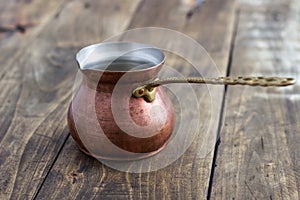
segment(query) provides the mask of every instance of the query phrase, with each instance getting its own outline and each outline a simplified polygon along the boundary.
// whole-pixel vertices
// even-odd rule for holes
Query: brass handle
[[[160,80],[155,80],[137,88],[133,92],[133,97],[144,97],[146,101],[152,102],[155,99],[156,87],[166,84],[173,83],[194,83],[203,84],[226,85],[239,85],[258,86],[267,87],[271,86],[276,87],[282,87],[292,85],[294,85],[296,82],[294,78],[270,77],[244,77],[238,76],[240,77],[226,77],[210,78],[194,77],[190,77],[184,78],[176,77],[168,78]]]

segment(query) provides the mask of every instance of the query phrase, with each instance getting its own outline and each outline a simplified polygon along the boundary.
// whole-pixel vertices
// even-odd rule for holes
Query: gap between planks
[[[227,95],[227,91],[228,85],[225,85],[225,88],[223,96],[221,109],[217,134],[215,147],[214,150],[212,161],[211,170],[209,181],[208,191],[207,195],[207,199],[211,199],[211,195],[213,186],[213,181],[216,164],[218,153],[218,149],[221,142],[221,132],[224,121],[224,116],[225,104]],[[237,33],[238,31],[239,17],[240,11],[238,7],[234,15],[234,23],[232,35],[230,43],[230,48],[228,57],[228,61],[226,73],[226,76],[229,76],[232,64],[234,51],[235,47]]]

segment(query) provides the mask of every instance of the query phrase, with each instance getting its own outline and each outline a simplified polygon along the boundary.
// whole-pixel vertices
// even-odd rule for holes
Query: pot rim
[[[143,72],[151,70],[163,65],[165,61],[165,56],[162,51],[158,48],[154,46],[148,44],[131,42],[102,42],[104,43],[99,43],[87,46],[79,50],[76,54],[76,59],[78,66],[81,71],[90,71],[110,73],[132,73]],[[136,58],[131,60],[141,59],[146,62],[150,62],[154,64],[142,69],[124,70],[107,70],[106,67],[115,60],[125,55],[130,53],[135,54]],[[92,65],[102,61],[106,61],[109,60],[108,64],[103,69],[95,68],[85,68],[86,65]],[[100,57],[97,61],[88,61],[93,53],[94,53]]]

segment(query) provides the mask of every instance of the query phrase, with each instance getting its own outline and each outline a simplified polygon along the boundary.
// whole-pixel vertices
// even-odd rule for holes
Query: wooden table
[[[81,153],[69,134],[66,122],[66,112],[71,99],[76,67],[74,55],[78,49],[87,45],[100,42],[127,29],[150,26],[163,27],[183,32],[196,40],[206,48],[216,63],[222,75],[263,75],[292,76],[297,79],[300,75],[300,26],[300,2],[296,0],[207,0],[188,20],[189,1],[169,0],[92,0],[10,1],[0,0],[0,89],[0,199],[187,199],[300,199],[300,111],[299,84],[288,88],[254,88],[238,86],[229,86],[217,101],[219,107],[218,118],[210,131],[216,140],[216,147],[205,157],[197,157],[197,151],[204,142],[199,138],[195,140],[185,154],[169,166],[154,172],[136,174],[121,172],[105,166],[96,160]],[[208,116],[204,111],[203,120]]]

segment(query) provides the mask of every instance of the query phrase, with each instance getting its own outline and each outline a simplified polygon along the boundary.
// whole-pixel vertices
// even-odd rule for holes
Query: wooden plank
[[[51,20],[60,9],[64,5],[67,0],[59,1],[44,2],[39,0],[25,1],[1,1],[0,2],[0,53],[0,66],[1,64],[0,77],[1,77],[9,70],[12,63],[16,61],[24,52],[24,51],[40,32],[50,19]]]
[[[12,27],[17,24],[26,26],[30,29],[29,30],[40,24],[43,20],[42,18],[52,17],[49,14],[54,12],[58,9],[61,4],[57,1],[46,3],[40,0],[22,1],[9,1],[1,0],[0,3],[1,3],[1,7],[0,9],[1,13],[0,17],[1,27]],[[5,30],[2,30],[1,33],[5,33]],[[31,25],[33,26],[28,26]]]
[[[67,198],[70,199],[120,199],[174,199],[180,198],[185,199],[201,199],[206,198],[213,156],[213,149],[204,159],[196,155],[204,142],[199,138],[193,143],[186,153],[175,162],[166,168],[153,172],[136,174],[121,172],[105,166],[100,163],[96,160],[86,156],[79,151],[74,141],[70,138],[63,149],[45,181],[37,197],[39,199],[47,199],[51,193],[53,199]],[[136,14],[129,28],[151,26],[166,27],[181,31],[193,37],[205,45],[218,65],[220,70],[223,75],[225,74],[228,58],[234,18],[234,1],[211,0],[204,4],[199,13],[197,13],[191,18],[189,22],[185,22],[188,9],[181,1],[164,1],[154,0],[152,1],[144,1],[142,5]],[[209,117],[209,112],[205,111],[206,106],[205,101],[208,96],[200,95],[204,103],[204,108],[202,113],[203,121],[205,121],[205,117]],[[211,132],[212,136],[216,137],[218,125],[218,120],[214,122]],[[221,108],[222,98],[216,100],[219,106],[218,114]],[[197,56],[197,51],[191,54]],[[208,67],[206,70],[211,71]]]
[[[212,189],[212,199],[299,199],[300,157],[299,145],[300,139],[300,122],[299,111],[300,105],[299,96],[300,88],[298,82],[295,86],[286,88],[265,88],[229,87],[226,95],[225,124],[221,133],[221,142],[218,153]],[[299,0],[283,1],[264,1],[260,3],[249,0],[243,0],[240,4],[239,21],[232,66],[230,71],[232,75],[265,75],[288,76],[294,77],[299,81],[300,73],[299,68],[300,48],[299,26],[300,12],[300,4]]]
[[[7,199],[12,193],[15,188],[20,189],[20,192],[25,193],[20,187],[22,183],[26,184],[29,180],[21,180],[23,174],[28,172],[22,171],[24,172],[19,171],[20,177],[17,177],[17,171],[13,172],[19,164],[22,154],[18,155],[13,147],[19,146],[22,149],[22,141],[14,141],[24,134],[25,129],[21,129],[28,121],[25,120],[21,123],[17,112],[19,100],[22,89],[23,69],[21,64],[24,60],[25,56],[23,57],[23,61],[20,58],[27,49],[25,48],[40,31],[40,30],[55,14],[66,1],[59,1],[43,2],[36,0],[28,2],[1,1],[0,23],[2,30],[0,34],[0,63],[1,67],[0,72],[0,85],[1,89],[0,100],[1,104],[0,109],[1,116],[6,116],[0,118],[0,142],[1,146],[0,151],[0,163],[1,167],[0,180],[0,199]],[[31,186],[25,186],[31,189],[42,182],[35,180]],[[25,30],[21,32],[17,30],[17,25],[24,26]],[[34,161],[26,167],[35,167]],[[58,147],[62,144],[61,143],[54,144],[54,146]],[[25,192],[30,196],[32,191],[29,192]],[[9,134],[9,132],[15,132],[14,134]],[[25,154],[23,158],[28,158]],[[19,180],[15,182],[15,179],[21,179]],[[13,195],[13,197],[17,197],[17,195]],[[27,161],[32,161],[32,158]],[[44,162],[41,166],[45,164]]]
[[[39,0],[25,1],[9,1],[1,0],[0,3],[1,7],[0,8],[0,37],[1,45],[8,42],[2,40],[7,40],[13,37],[18,36],[17,38],[24,40],[24,36],[25,37],[34,30],[35,32],[38,26],[42,26],[49,18],[53,17],[53,14],[56,13],[58,8],[66,2],[64,1],[58,1],[44,2]]]
[[[113,3],[109,1],[95,1],[84,2],[78,1],[71,1],[62,6],[59,11],[53,12],[45,18],[51,19],[43,21],[44,27],[38,27],[20,46],[26,46],[15,56],[11,48],[17,48],[14,38],[5,45],[1,47],[3,52],[9,49],[11,54],[6,57],[5,65],[1,68],[1,78],[0,83],[1,89],[0,100],[1,98],[0,115],[6,118],[1,118],[0,151],[0,199],[30,199],[35,196],[61,148],[68,136],[68,131],[66,127],[66,111],[71,97],[76,65],[74,58],[75,52],[81,47],[98,41],[117,33],[127,27],[133,13],[140,1],[121,1]],[[27,12],[35,12],[39,9],[43,13],[45,8],[40,8],[41,5],[48,6],[39,0],[39,7],[28,7]],[[48,9],[53,9],[52,0],[50,4]],[[108,22],[114,25],[108,27]],[[41,16],[37,12],[36,17]],[[99,23],[99,19],[105,19]]]

